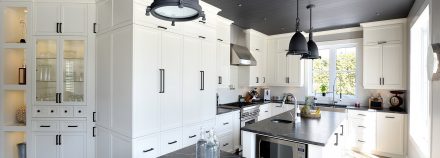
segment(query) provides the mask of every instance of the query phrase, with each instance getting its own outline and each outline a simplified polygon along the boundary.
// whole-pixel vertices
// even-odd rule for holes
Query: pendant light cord
[[[312,5],[308,8],[310,9],[310,25],[309,36],[309,40],[313,40],[313,34],[312,19],[312,10],[313,6]]]
[[[299,18],[299,0],[297,0],[297,11],[296,26],[296,32],[299,32],[300,19]]]

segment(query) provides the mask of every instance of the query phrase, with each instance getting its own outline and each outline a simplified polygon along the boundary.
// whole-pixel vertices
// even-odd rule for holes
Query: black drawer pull
[[[174,142],[170,142],[168,143],[169,145],[177,143],[177,141],[172,141]]]
[[[201,20],[198,22],[205,24],[206,22],[202,20]]]
[[[394,118],[396,117],[389,116],[384,117],[387,118]]]
[[[37,113],[40,113],[42,111],[38,110],[37,109]]]
[[[224,125],[228,125],[230,123],[228,122],[224,123],[222,124]]]
[[[69,111],[65,110],[64,113],[67,113]]]
[[[357,126],[360,128],[367,128],[364,126]]]
[[[95,33],[97,33],[96,28],[96,24],[98,23],[93,23],[93,33],[97,34]]]
[[[202,36],[197,36],[202,39],[206,39],[206,37]]]
[[[366,141],[358,140],[358,142],[364,143]]]
[[[160,26],[156,26],[161,29],[167,30],[167,27]]]
[[[225,40],[219,39],[217,39],[218,41],[223,42]]]
[[[80,111],[79,109],[78,113],[82,113],[81,109]]]
[[[53,110],[49,111],[52,113],[55,111]]]
[[[154,148],[151,148],[147,150],[143,150],[144,153],[149,152],[154,150]]]
[[[226,143],[222,145],[224,146],[224,147],[229,145],[229,143]]]
[[[48,125],[42,125],[39,127],[44,128],[48,128],[52,126]]]
[[[367,116],[364,114],[357,114],[360,116]]]
[[[67,126],[70,128],[75,128],[79,126],[76,125],[72,125],[74,126]]]
[[[189,136],[189,138],[193,138],[197,136],[198,135],[191,135],[193,136]]]
[[[266,111],[264,112],[268,112],[270,111]]]

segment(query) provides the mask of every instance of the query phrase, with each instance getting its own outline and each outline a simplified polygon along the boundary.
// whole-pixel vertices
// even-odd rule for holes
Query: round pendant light
[[[313,40],[313,35],[312,18],[312,8],[316,6],[312,4],[311,4],[307,6],[307,9],[310,9],[310,26],[309,37],[309,41],[307,42],[309,53],[307,54],[302,55],[301,59],[320,59],[319,52],[318,48],[316,44]]]
[[[174,26],[175,22],[191,21],[201,17],[205,20],[205,16],[204,12],[203,12],[198,0],[154,0],[154,1],[151,5],[147,7],[146,11],[146,15],[149,17],[150,13],[155,17],[163,20],[170,21],[171,21],[173,26]]]
[[[292,38],[291,39],[289,45],[289,49],[287,53],[287,55],[300,55],[307,54],[308,52],[307,42],[305,37],[304,36],[299,30],[300,25],[299,12],[299,0],[297,0],[297,10],[296,27],[296,31]]]

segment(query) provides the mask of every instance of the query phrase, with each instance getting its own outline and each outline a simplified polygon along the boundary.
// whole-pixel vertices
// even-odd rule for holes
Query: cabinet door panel
[[[137,136],[141,136],[154,133],[160,131],[160,83],[160,63],[161,55],[160,57],[161,45],[161,32],[155,29],[140,26],[135,28],[134,41],[134,45],[133,66],[133,90],[133,109],[134,117],[133,115],[134,135]]]
[[[34,24],[35,28],[34,29],[34,33],[37,35],[54,35],[58,34],[57,31],[57,25],[60,21],[60,16],[59,18],[60,12],[60,5],[57,3],[36,3],[34,7]]]
[[[217,80],[216,73],[216,59],[214,58],[216,55],[216,46],[215,42],[202,41],[202,54],[203,72],[204,70],[203,79],[203,84],[202,99],[201,112],[201,117],[202,121],[203,121],[215,118],[216,112],[216,78]]]
[[[34,146],[33,144],[34,150],[33,148],[34,153],[32,156],[35,158],[58,158],[58,147],[56,144],[57,138],[56,140],[57,133],[49,133],[45,132],[47,133],[33,133],[33,140]]]
[[[401,24],[394,24],[392,25],[382,26],[366,28],[364,30],[364,44],[376,44],[383,41],[390,42],[401,42],[403,39],[403,25]]]
[[[183,62],[183,106],[183,124],[185,125],[189,124],[196,123],[200,120],[201,116],[201,111],[200,107],[201,103],[201,95],[202,97],[201,90],[201,68],[202,62],[201,64],[202,58],[201,42],[198,38],[184,37]]]
[[[227,87],[230,83],[230,45],[226,43],[221,42],[217,42],[217,71],[218,77],[222,77],[221,78],[217,78],[217,84],[221,87]]]
[[[277,68],[276,73],[277,71],[276,78],[276,85],[285,85],[287,82],[287,59],[286,54],[282,53],[278,53],[277,56]]]
[[[364,46],[364,50],[363,55],[364,53],[363,59],[363,70],[364,88],[369,89],[373,89],[381,86],[380,81],[381,76],[382,78],[382,46],[380,45],[375,45],[371,46]]]
[[[84,133],[62,133],[60,137],[60,141],[61,143],[59,151],[60,151],[60,158],[85,158],[86,156],[86,137]]]
[[[289,85],[295,86],[299,86],[299,87],[303,86],[303,77],[304,71],[303,69],[304,61],[300,59],[300,56],[291,56],[291,55],[287,57],[287,71]]]
[[[377,116],[377,150],[388,153],[395,154],[399,154],[399,155],[403,154],[403,150],[404,146],[403,147],[404,120],[403,115],[397,114],[382,113],[378,113]]]
[[[389,86],[396,87],[392,89],[399,89],[403,84],[403,78],[406,76],[403,76],[403,63],[404,57],[401,44],[384,44],[383,47],[383,85],[385,86]]]
[[[173,128],[180,127],[182,124],[181,117],[182,119],[182,101],[181,103],[182,95],[182,60],[183,56],[181,52],[183,49],[183,36],[177,34],[171,33],[162,32],[162,45],[161,58],[162,64],[161,68],[164,69],[164,93],[161,93],[161,99],[160,103],[161,111],[161,130],[165,130]]]
[[[59,45],[58,40],[54,37],[52,38],[40,38],[36,40],[36,73],[35,75],[36,85],[35,89],[36,93],[36,103],[41,105],[42,104],[47,105],[56,104],[56,93],[59,92],[58,84],[58,63],[59,53],[58,55]]]
[[[109,128],[110,126],[111,118],[111,108],[108,107],[110,106],[112,101],[107,98],[111,98],[111,81],[112,83],[111,76],[111,68],[112,64],[111,60],[112,52],[112,47],[108,47],[112,44],[112,36],[108,34],[103,34],[98,37],[96,41],[96,48],[97,46],[96,55],[96,62],[96,87],[96,98],[97,120],[96,118],[97,124]]]
[[[70,105],[85,105],[85,85],[86,72],[85,68],[86,44],[86,39],[77,38],[79,39],[71,38],[67,38],[62,41],[62,69],[63,73],[62,78],[62,85],[63,90],[62,101]]]
[[[83,4],[63,4],[61,7],[61,22],[62,24],[61,28],[62,34],[75,35],[85,35],[87,31],[86,32],[87,24],[87,5]]]

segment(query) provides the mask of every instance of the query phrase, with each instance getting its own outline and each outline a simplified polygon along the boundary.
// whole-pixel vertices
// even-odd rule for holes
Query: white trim
[[[360,23],[361,27],[372,27],[385,25],[396,24],[400,23],[404,24],[408,21],[407,20],[406,18],[402,18],[400,19],[387,20],[381,21],[372,22],[364,23]]]
[[[318,32],[314,32],[314,36],[318,36],[329,35],[345,33],[356,32],[363,31],[363,28],[359,27],[351,27],[353,28],[348,28],[332,30]],[[269,36],[268,39],[280,38],[291,37],[293,36],[295,32],[289,32],[291,33],[287,33],[274,35]],[[304,32],[301,33],[306,37],[308,37],[308,33]]]
[[[229,25],[231,25],[234,21],[228,19],[218,15],[217,18],[218,22],[223,23]]]

